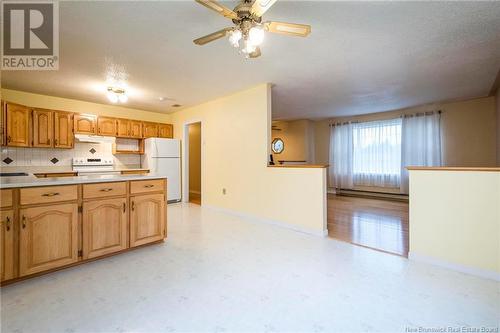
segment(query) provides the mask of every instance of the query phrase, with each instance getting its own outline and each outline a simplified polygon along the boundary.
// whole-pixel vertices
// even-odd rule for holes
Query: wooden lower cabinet
[[[0,281],[8,280],[14,278],[14,214],[13,210],[7,210],[3,211],[0,211],[0,261],[1,259],[0,268]]]
[[[166,218],[166,179],[149,179],[117,182],[47,186],[10,189],[1,189],[0,194],[0,281],[2,285],[31,277],[36,274],[51,271],[136,247],[162,241],[166,236],[167,229]]]
[[[130,247],[133,247],[160,240],[164,238],[166,230],[165,213],[165,198],[164,194],[153,194],[149,195],[144,195],[134,196],[130,198]]]
[[[20,218],[19,223],[20,227],[19,250],[19,276],[23,276],[64,266],[78,261],[78,203],[70,203],[20,209]]]
[[[123,250],[127,248],[128,221],[127,216],[127,202],[126,198],[116,198],[103,200],[83,202],[83,232],[82,236],[83,242],[83,259],[88,259]]]

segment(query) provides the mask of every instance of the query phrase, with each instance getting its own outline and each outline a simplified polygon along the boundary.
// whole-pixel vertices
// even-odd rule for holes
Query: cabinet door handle
[[[134,211],[135,207],[135,203],[136,202],[132,201],[132,205],[131,210]]]
[[[54,141],[54,145],[57,145],[58,144],[58,140],[56,138]]]
[[[109,192],[113,190],[112,188],[104,188],[99,190],[102,192]]]
[[[22,228],[25,229],[26,227],[26,218],[24,214],[22,217]]]
[[[126,204],[127,203],[123,202],[123,212],[126,212]]]
[[[52,144],[51,143],[51,139],[48,139],[48,145]]]
[[[152,184],[147,184],[149,185],[144,185],[145,188],[151,188],[155,186]]]
[[[11,137],[10,134],[7,138],[7,142],[11,142]]]
[[[58,192],[51,192],[53,193],[48,193],[42,194],[42,196],[47,197],[51,197],[56,196],[61,194]]]
[[[10,218],[8,215],[6,218],[6,231],[10,231],[11,223]]]

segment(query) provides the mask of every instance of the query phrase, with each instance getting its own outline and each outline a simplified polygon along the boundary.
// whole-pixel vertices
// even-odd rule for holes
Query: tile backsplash
[[[1,147],[1,165],[10,167],[15,166],[71,166],[73,157],[109,156],[112,155],[112,143],[89,143],[76,142],[73,149],[32,148]],[[121,154],[114,156],[114,161],[116,166],[133,165],[140,165],[140,156],[131,154]]]

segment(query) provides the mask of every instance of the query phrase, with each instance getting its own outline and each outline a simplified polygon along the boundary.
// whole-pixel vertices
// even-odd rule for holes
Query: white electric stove
[[[99,175],[120,174],[120,171],[115,171],[114,166],[114,162],[113,157],[76,157],[72,159],[72,170],[78,172],[78,175]]]

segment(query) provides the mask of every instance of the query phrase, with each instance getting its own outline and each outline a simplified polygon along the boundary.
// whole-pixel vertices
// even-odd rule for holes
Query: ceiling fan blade
[[[232,28],[226,28],[224,29],[223,29],[213,33],[194,40],[193,42],[198,45],[204,45],[215,40],[222,38],[226,36],[228,32],[232,30]]]
[[[274,22],[272,21],[264,23],[266,30],[273,33],[277,33],[296,36],[305,37],[310,34],[311,30],[311,26],[307,25],[291,23],[281,22]]]
[[[261,51],[260,47],[256,47],[255,51],[249,54],[249,58],[257,58],[261,56]]]
[[[223,16],[230,19],[237,19],[238,17],[236,13],[232,10],[218,3],[217,1],[213,0],[197,0],[195,1],[212,10],[213,10]]]
[[[260,17],[278,0],[255,0],[251,8],[251,13],[259,17]]]

